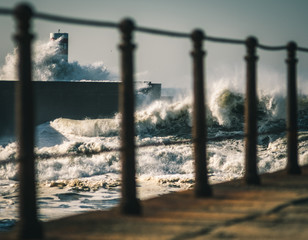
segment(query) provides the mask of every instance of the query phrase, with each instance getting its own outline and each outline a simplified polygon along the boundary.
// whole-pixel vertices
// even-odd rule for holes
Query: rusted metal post
[[[37,218],[36,194],[34,156],[34,115],[32,87],[31,60],[31,42],[33,38],[33,35],[29,33],[32,10],[27,4],[21,4],[16,7],[14,12],[17,23],[17,32],[15,36],[15,39],[18,45],[18,54],[19,58],[18,63],[18,76],[19,80],[16,84],[16,119],[17,139],[19,147],[18,152],[20,185],[20,204],[19,208],[20,212],[20,237],[23,239],[38,239],[42,238],[42,228]]]
[[[288,55],[286,60],[287,66],[287,164],[286,169],[288,174],[300,174],[301,170],[298,164],[298,144],[297,121],[297,102],[296,71],[297,58],[296,57],[297,44],[294,42],[289,42],[287,46]]]
[[[205,53],[202,48],[202,44],[204,39],[204,32],[200,30],[196,30],[192,32],[191,38],[193,42],[193,50],[191,54],[193,58],[193,87],[194,91],[193,116],[193,127],[192,131],[194,152],[195,166],[195,197],[204,197],[211,196],[212,192],[211,188],[208,183],[207,166],[206,141],[207,134],[206,121],[205,103],[204,84],[204,65],[203,60]]]
[[[257,105],[256,82],[256,63],[258,59],[256,55],[256,49],[258,42],[255,37],[249,37],[246,41],[247,54],[245,58],[247,64],[246,87],[245,113],[245,174],[244,179],[247,184],[252,184],[256,185],[260,184],[260,179],[258,174],[257,165]]]
[[[133,71],[133,50],[135,46],[132,42],[132,33],[134,29],[134,25],[133,21],[129,19],[125,19],[120,24],[120,30],[122,34],[122,42],[119,47],[122,53],[121,55],[122,79],[120,86],[120,97],[119,101],[122,118],[121,131],[120,135],[121,139],[121,155],[120,153],[122,164],[122,190],[121,211],[125,214],[141,214],[141,207],[136,195],[135,162],[135,132],[134,113],[135,109],[134,102],[134,94]]]

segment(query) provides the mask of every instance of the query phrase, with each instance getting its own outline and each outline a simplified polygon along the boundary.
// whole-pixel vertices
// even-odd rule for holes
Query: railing
[[[120,206],[123,214],[141,214],[142,208],[136,194],[135,169],[134,106],[133,73],[133,51],[135,46],[132,41],[134,32],[140,32],[171,37],[191,39],[193,47],[191,54],[193,59],[193,81],[194,89],[192,138],[195,163],[195,197],[208,197],[212,195],[212,191],[208,181],[206,157],[206,149],[207,129],[205,120],[204,85],[204,57],[205,53],[202,45],[204,41],[233,44],[245,45],[247,50],[246,57],[246,72],[245,129],[245,172],[244,179],[247,184],[261,184],[257,170],[257,123],[256,116],[257,112],[256,77],[256,63],[258,59],[257,48],[270,51],[288,51],[286,60],[288,72],[287,79],[288,84],[287,97],[287,139],[288,145],[287,170],[288,174],[300,174],[301,170],[298,164],[297,141],[297,120],[296,51],[308,52],[308,48],[298,47],[295,42],[291,42],[284,46],[269,46],[261,44],[253,36],[243,40],[214,37],[205,35],[202,30],[196,30],[191,33],[183,33],[135,26],[132,20],[126,19],[119,23],[78,19],[33,12],[28,5],[22,4],[13,9],[0,9],[0,14],[9,15],[14,15],[17,23],[17,31],[15,38],[18,45],[18,52],[19,56],[18,71],[19,80],[16,87],[17,140],[19,145],[18,158],[20,165],[19,171],[20,177],[20,237],[24,239],[35,238],[42,238],[43,231],[37,217],[36,193],[34,164],[35,160],[34,147],[34,115],[32,94],[31,57],[31,44],[33,36],[29,31],[32,18],[41,20],[63,22],[73,24],[101,27],[107,27],[120,30],[122,38],[119,48],[121,52],[121,74],[122,82],[120,86],[120,111],[122,116],[120,157],[122,164],[122,198]]]

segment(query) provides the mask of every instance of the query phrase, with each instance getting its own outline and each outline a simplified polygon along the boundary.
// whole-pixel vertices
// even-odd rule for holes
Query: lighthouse
[[[50,40],[54,41],[60,39],[59,42],[60,51],[59,53],[67,63],[68,61],[68,33],[61,33],[59,28],[58,33],[50,33]]]

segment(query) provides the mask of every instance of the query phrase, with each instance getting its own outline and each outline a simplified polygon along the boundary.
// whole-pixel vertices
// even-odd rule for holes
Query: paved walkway
[[[290,176],[283,172],[261,175],[262,186],[248,187],[242,184],[240,180],[233,181],[213,186],[213,198],[195,199],[191,190],[162,196],[141,202],[143,206],[143,214],[139,217],[129,217],[120,215],[117,208],[107,212],[96,211],[44,223],[45,239],[87,239],[91,240],[106,239],[110,240],[119,239],[129,239],[133,240],[144,239],[148,240],[153,239],[157,240],[170,239],[192,239],[196,240],[207,239],[290,239],[295,240],[308,239],[308,166],[304,166],[302,175]],[[15,239],[15,232],[0,235],[0,239]]]

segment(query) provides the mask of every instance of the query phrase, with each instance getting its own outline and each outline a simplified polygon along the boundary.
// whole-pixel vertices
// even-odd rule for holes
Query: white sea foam
[[[105,152],[98,154],[91,154],[120,146],[117,133],[119,126],[119,116],[113,119],[88,119],[82,120],[58,119],[37,127],[37,143],[36,153],[44,158],[38,160],[36,166],[38,179],[40,184],[39,195],[41,219],[46,220],[85,211],[108,208],[117,204],[120,197],[120,176],[121,164],[118,151]],[[173,145],[148,146],[137,150],[137,170],[138,190],[140,198],[147,198],[173,191],[183,190],[193,187],[194,181],[194,165],[191,145],[182,143]],[[160,143],[189,139],[190,135],[191,104],[189,99],[178,103],[157,103],[135,113],[139,133],[136,137],[137,145],[141,144]],[[242,139],[227,139],[217,142],[209,142],[207,150],[210,178],[210,184],[242,177],[244,169],[244,143]],[[0,184],[6,187],[1,187],[1,195],[6,197],[0,201],[4,207],[5,219],[17,219],[17,204],[16,195],[18,175],[17,170],[18,166],[13,160],[3,164],[1,162],[16,156],[16,143],[3,144],[0,149]],[[286,141],[284,137],[274,137],[258,147],[259,169],[260,173],[281,169],[285,166],[286,156]],[[308,139],[306,131],[302,131],[300,135],[300,164],[308,163],[307,146]],[[66,156],[56,158],[56,154],[74,154],[83,153],[89,154],[74,157]],[[228,133],[214,127],[221,136]]]
[[[51,121],[50,126],[52,127],[64,135],[75,135],[88,137],[107,136],[105,137],[112,136],[113,136],[117,134],[119,129],[119,122],[117,118],[111,119],[94,119],[76,120],[61,118]]]
[[[118,134],[121,116],[117,115],[112,119],[95,119],[75,120],[59,118],[51,122],[40,125],[36,130],[37,142],[36,153],[43,157],[37,164],[38,176],[40,180],[55,180],[81,178],[102,175],[110,173],[119,173],[120,169],[119,153],[111,150],[119,148],[119,138]],[[161,144],[190,139],[191,123],[191,102],[188,98],[182,101],[173,103],[157,102],[146,108],[136,112],[136,128],[137,132],[136,141],[137,145]],[[151,176],[180,174],[184,175],[193,173],[193,167],[192,149],[190,144],[176,144],[169,146],[150,146],[138,150],[138,172],[140,176],[147,175]],[[217,176],[221,174],[219,181],[241,176],[243,171],[243,139],[230,139],[219,142],[210,142],[208,146],[210,172]],[[285,155],[286,144],[284,136],[265,137],[260,148],[260,172],[271,171],[282,168]],[[17,179],[17,166],[13,160],[1,166],[1,180]],[[16,158],[16,142],[0,145],[0,160],[5,161]],[[209,133],[218,136],[228,136],[228,132],[224,132],[218,125],[209,128]],[[56,158],[56,155],[85,153],[92,156],[64,157]],[[308,141],[303,136],[300,141]]]

